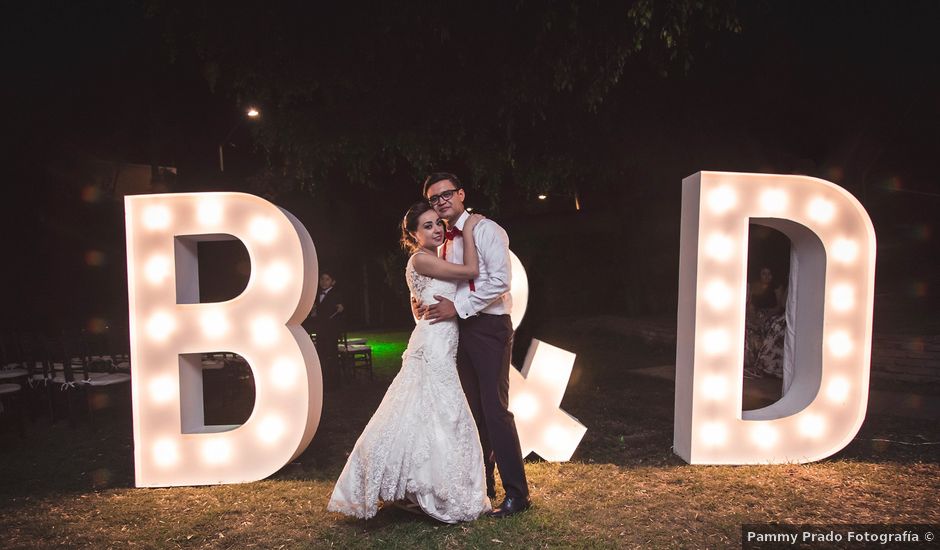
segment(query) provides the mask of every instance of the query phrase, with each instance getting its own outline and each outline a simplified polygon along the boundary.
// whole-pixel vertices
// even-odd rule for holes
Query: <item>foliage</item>
[[[625,99],[614,93],[625,85],[627,71],[645,66],[663,74],[687,70],[695,50],[718,32],[739,32],[734,0],[711,2],[696,0],[553,1],[400,3],[377,2],[266,4],[192,2],[183,4],[152,0],[148,11],[163,23],[170,56],[198,55],[204,63],[206,79],[220,91],[233,94],[242,105],[261,105],[263,120],[255,132],[269,167],[254,180],[263,187],[291,186],[316,194],[325,186],[348,184],[378,188],[397,174],[412,182],[430,170],[451,167],[484,190],[495,204],[502,183],[516,184],[529,191],[566,190],[603,176],[592,155],[597,137],[607,133],[604,113]]]

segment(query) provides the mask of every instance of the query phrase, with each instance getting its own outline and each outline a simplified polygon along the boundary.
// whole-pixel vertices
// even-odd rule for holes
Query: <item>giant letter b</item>
[[[235,483],[259,480],[275,472],[305,449],[317,429],[322,405],[322,383],[318,358],[311,341],[299,325],[311,308],[315,294],[316,255],[311,237],[295,217],[261,198],[239,193],[133,195],[125,198],[126,216],[136,486],[143,487]],[[255,406],[248,420],[241,426],[207,426],[204,421],[201,354],[216,351],[238,353],[249,363],[255,380]],[[199,303],[197,243],[201,241],[240,239],[251,260],[251,275],[243,294],[221,303]]]
[[[875,252],[875,235],[870,219],[858,201],[842,188],[823,180],[802,176],[701,172],[683,180],[677,347],[674,449],[679,456],[692,464],[732,464],[809,462],[829,456],[843,448],[859,430],[867,408],[871,342]],[[791,239],[791,285],[787,354],[794,365],[793,379],[782,399],[762,409],[742,412],[742,377],[748,223],[774,227]]]

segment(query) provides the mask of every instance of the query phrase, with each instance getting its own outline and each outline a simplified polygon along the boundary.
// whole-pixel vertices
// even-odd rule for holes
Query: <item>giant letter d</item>
[[[854,437],[863,422],[867,406],[871,342],[875,253],[875,237],[872,223],[860,203],[846,191],[828,181],[802,176],[701,172],[683,180],[678,316],[674,448],[677,454],[692,464],[742,464],[816,461],[840,450]],[[780,400],[762,409],[742,412],[742,387],[748,231],[749,222],[772,227],[786,234],[791,240],[791,282],[788,318],[787,360],[794,365],[792,382]]]

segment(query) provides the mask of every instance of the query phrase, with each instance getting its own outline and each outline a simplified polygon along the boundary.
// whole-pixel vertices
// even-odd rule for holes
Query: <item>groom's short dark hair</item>
[[[459,189],[464,188],[455,174],[444,172],[436,172],[429,175],[423,183],[422,197],[426,197],[428,188],[440,181],[449,180]]]

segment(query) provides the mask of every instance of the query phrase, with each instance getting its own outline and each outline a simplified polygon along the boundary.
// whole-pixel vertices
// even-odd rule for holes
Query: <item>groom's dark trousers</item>
[[[479,431],[487,476],[492,474],[494,466],[498,466],[501,479],[507,497],[529,497],[519,439],[512,414],[508,409],[509,377],[513,332],[510,315],[491,315],[482,313],[459,321],[459,337],[457,367],[461,383]]]

